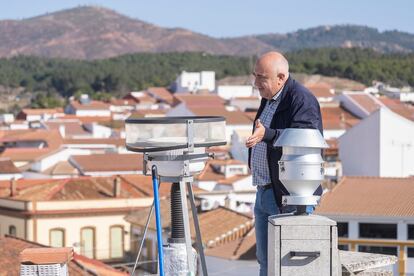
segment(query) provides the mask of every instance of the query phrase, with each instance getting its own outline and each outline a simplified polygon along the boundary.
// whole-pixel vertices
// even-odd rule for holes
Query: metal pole
[[[198,252],[200,255],[201,264],[203,272],[203,276],[208,276],[206,262],[202,243],[198,217],[197,210],[195,205],[193,192],[191,182],[187,182],[188,192],[189,190],[189,196],[193,218],[195,228],[196,236],[196,241],[198,249]]]
[[[185,183],[184,181],[180,181],[180,187],[181,199],[183,211],[183,215],[184,229],[186,246],[187,256],[188,265],[188,269],[192,276],[196,272],[194,271],[193,270],[194,265],[193,260],[193,255],[192,248],[191,235],[189,223],[188,208],[187,203],[186,188]]]
[[[136,261],[134,265],[134,267],[130,275],[131,276],[133,276],[138,265],[140,255],[141,255],[142,248],[144,243],[146,234],[150,220],[152,216],[154,208],[155,201],[154,199],[148,216],[147,219],[145,226],[143,235],[140,244],[137,256]],[[159,185],[158,183],[158,187],[159,189]]]
[[[159,266],[159,274],[160,276],[164,276],[163,261],[163,247],[162,232],[162,228],[160,212],[159,196],[158,189],[157,168],[154,164],[152,167],[152,176],[154,195],[155,211],[156,217],[156,221],[157,243],[158,248]]]

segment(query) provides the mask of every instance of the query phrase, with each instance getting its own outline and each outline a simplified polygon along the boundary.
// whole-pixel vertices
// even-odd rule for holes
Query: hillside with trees
[[[241,76],[252,73],[255,57],[218,56],[201,53],[142,53],[101,60],[87,61],[20,56],[7,59],[0,59],[0,85],[4,87],[21,88],[25,91],[33,92],[33,105],[39,107],[48,107],[60,104],[62,99],[81,93],[87,93],[97,99],[107,99],[112,95],[120,96],[130,91],[144,89],[150,86],[169,86],[181,71],[192,71],[211,70],[216,72],[216,78],[219,79],[230,76]],[[414,54],[382,54],[369,49],[354,48],[350,49],[309,49],[286,53],[290,63],[291,72],[340,77],[358,81],[368,85],[374,80],[382,81],[397,86],[409,85],[414,87]]]

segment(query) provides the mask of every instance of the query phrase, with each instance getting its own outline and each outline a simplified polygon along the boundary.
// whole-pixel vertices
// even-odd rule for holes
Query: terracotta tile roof
[[[154,117],[164,117],[168,110],[158,109],[141,109],[132,112],[130,118],[137,118]]]
[[[14,163],[9,158],[0,158],[0,174],[18,174],[22,172],[14,165]]]
[[[74,114],[66,114],[60,119],[77,119],[83,123],[81,124],[97,122],[98,123],[109,123],[112,121],[112,117],[110,116],[107,117],[103,116],[77,116]]]
[[[244,235],[238,239],[216,246],[217,247],[207,248],[205,251],[205,255],[221,258],[233,260],[256,260],[256,242],[255,229],[253,228]]]
[[[221,116],[225,118],[226,120],[226,125],[249,125],[249,127],[252,123],[252,121],[248,116],[247,118],[246,113],[239,110],[233,111],[229,111],[223,106],[201,106],[191,105],[193,106],[188,106],[188,109],[196,116]]]
[[[133,185],[142,192],[147,195],[151,197],[153,197],[153,185],[151,176],[147,176],[135,174],[136,175],[122,175],[121,178],[125,181]],[[159,196],[164,198],[170,196],[171,184],[172,183],[167,183],[163,182],[160,186],[159,191]],[[195,188],[194,191],[196,191]]]
[[[70,175],[75,176],[79,175],[78,171],[67,161],[60,161],[55,165],[42,172],[42,174],[45,174],[53,176],[66,175]]]
[[[74,252],[72,247],[66,247],[52,248],[47,247],[43,248],[27,248],[23,250],[20,254],[20,259],[19,257],[21,263],[27,263],[27,262],[35,264],[59,264],[66,263],[70,262],[73,258]]]
[[[73,101],[69,104],[76,110],[109,110],[109,104],[105,103],[106,102],[91,100],[89,103],[85,104],[81,104],[81,103],[77,101]]]
[[[62,143],[62,137],[58,130],[33,129],[29,129],[27,130],[14,130],[0,131],[0,143],[8,142],[21,141],[43,141],[47,142],[47,147],[53,149],[59,148]]]
[[[149,87],[147,90],[147,92],[155,98],[160,100],[170,105],[172,105],[175,103],[175,99],[174,97],[166,88],[162,87]]]
[[[110,172],[133,171],[142,171],[143,167],[143,154],[121,154],[109,153],[107,154],[78,155],[71,156],[70,160],[71,164],[79,169],[84,172]]]
[[[41,149],[33,148],[7,148],[7,149],[3,151],[0,155],[1,158],[8,158],[12,160],[14,162],[31,162],[36,160],[42,157],[43,156],[50,154],[53,150],[52,150],[48,148]]]
[[[19,275],[20,269],[20,260],[19,258],[20,252],[27,248],[46,248],[46,246],[40,244],[9,236],[0,237],[0,264],[1,270],[0,275]],[[72,261],[68,264],[69,274],[75,276],[95,275],[97,274],[89,271],[99,270],[99,275],[103,275],[107,276],[112,275],[116,276],[127,275],[127,274],[120,272],[105,264],[99,261],[89,259],[85,257],[74,254]]]
[[[225,102],[226,101],[217,95],[209,94],[205,95],[201,95],[184,93],[176,93],[174,95],[178,102],[182,102],[186,104],[188,106],[206,106],[213,107],[224,106]]]
[[[57,113],[64,113],[63,108],[54,108],[52,109],[22,109],[21,113],[25,114],[26,115],[43,115],[45,114],[54,115]]]
[[[224,243],[224,242],[236,239],[240,237],[248,231],[253,228],[254,224],[252,217],[223,207],[219,207],[215,209],[198,215],[202,240],[203,243],[209,247]],[[168,198],[160,201],[161,214],[162,220],[162,228],[170,228],[171,219],[170,206],[170,198]],[[143,209],[139,212],[126,216],[126,220],[138,226],[145,226],[146,221],[150,208]],[[195,235],[194,224],[192,221],[192,217],[190,203],[188,203],[190,222],[190,226],[193,240],[195,240]],[[155,220],[153,215],[149,225],[150,229],[155,230]]]
[[[36,200],[40,201],[57,200],[55,201],[74,200],[80,200],[103,199],[114,198],[113,189],[116,176],[110,177],[85,177],[61,179],[47,179],[35,180],[21,179],[15,180],[17,194],[10,198],[10,181],[0,181],[0,197],[7,197],[12,199],[30,201]],[[150,197],[152,193],[152,184],[151,177],[140,176],[136,178],[134,182],[128,181],[121,177],[119,178],[121,185],[121,192],[119,198],[143,198]],[[151,193],[147,192],[147,187],[151,187]]]
[[[409,104],[404,103],[397,99],[391,99],[387,97],[380,97],[379,100],[386,106],[394,112],[398,114],[403,117],[404,117],[412,121],[414,121],[414,106]]]
[[[305,86],[318,98],[331,98],[335,96],[331,91],[332,88],[333,90],[333,86],[328,84],[329,83],[318,82],[320,83],[314,83],[306,85]]]
[[[339,106],[327,107],[322,106],[321,109],[322,118],[323,124],[323,128],[328,130],[331,129],[349,129],[360,121],[360,119],[353,115],[351,113]]]
[[[88,145],[86,144],[98,145],[102,144],[103,145],[107,145],[124,146],[125,144],[125,139],[117,138],[65,138],[67,139],[63,139],[63,144],[66,145]]]
[[[320,205],[316,209],[316,213],[323,215],[362,216],[399,217],[414,217],[414,178],[392,178],[370,177],[344,177],[331,191],[324,194]]]
[[[85,130],[80,121],[69,122],[65,121],[49,121],[44,123],[48,129],[52,130],[59,130],[60,126],[64,127],[65,133],[65,137],[76,136],[91,136],[91,133]]]
[[[381,101],[378,100],[378,99],[371,95],[366,93],[348,93],[350,94],[346,94],[350,99],[369,114],[370,114],[375,111],[382,106],[384,106]]]
[[[199,214],[200,230],[203,242],[208,247],[213,247],[219,244],[222,244],[228,241],[234,240],[239,238],[243,235],[248,231],[254,227],[254,223],[253,218],[249,216],[232,210],[224,207],[219,207],[210,211]]]
[[[110,100],[110,104],[114,106],[135,106],[136,102],[135,100],[129,99],[117,99],[113,98]]]

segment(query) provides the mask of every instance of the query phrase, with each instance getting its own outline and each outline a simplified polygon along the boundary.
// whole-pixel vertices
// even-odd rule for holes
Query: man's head
[[[256,63],[255,68],[253,74],[255,78],[254,85],[259,90],[260,94],[263,98],[270,99],[282,88],[289,76],[289,67],[288,62],[285,57],[281,54],[277,52],[268,52],[260,57]]]

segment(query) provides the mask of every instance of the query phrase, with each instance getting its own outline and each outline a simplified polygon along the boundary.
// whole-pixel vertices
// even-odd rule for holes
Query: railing
[[[337,242],[341,245],[349,245],[350,251],[356,251],[356,245],[386,246],[390,246],[399,247],[398,261],[399,265],[398,270],[400,275],[405,275],[406,271],[405,269],[407,256],[406,255],[406,247],[414,247],[414,241],[387,240],[381,239],[351,239],[339,238]]]

